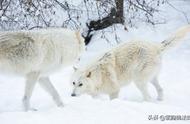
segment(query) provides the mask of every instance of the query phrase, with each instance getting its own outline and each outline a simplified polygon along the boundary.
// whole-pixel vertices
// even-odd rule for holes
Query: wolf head
[[[96,73],[93,71],[89,69],[83,70],[74,68],[76,69],[74,69],[75,71],[71,79],[71,84],[73,88],[73,90],[71,96],[78,96],[82,94],[86,93],[91,95],[92,94],[94,90],[93,90],[94,88],[92,87],[95,87],[96,77]]]

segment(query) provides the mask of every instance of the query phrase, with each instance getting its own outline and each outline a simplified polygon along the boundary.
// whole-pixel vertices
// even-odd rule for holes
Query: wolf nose
[[[72,93],[71,96],[74,97],[77,95],[74,93]]]

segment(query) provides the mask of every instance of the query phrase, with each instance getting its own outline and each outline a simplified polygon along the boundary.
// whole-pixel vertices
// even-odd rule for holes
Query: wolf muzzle
[[[77,95],[74,93],[72,93],[71,96],[74,97]]]

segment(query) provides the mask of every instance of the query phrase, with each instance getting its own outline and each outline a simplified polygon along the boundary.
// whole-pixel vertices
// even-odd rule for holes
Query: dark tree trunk
[[[101,19],[97,20],[93,21],[95,20],[89,21],[91,22],[87,24],[88,30],[87,34],[88,35],[84,36],[85,40],[85,44],[88,45],[93,35],[92,32],[93,31],[101,30],[108,27],[113,25],[114,24],[120,23],[123,24],[124,22],[124,14],[123,10],[124,6],[124,0],[115,0],[116,8],[111,8],[110,13],[105,17]]]
[[[120,23],[121,22],[123,25],[124,21],[124,1],[122,0],[115,0],[116,6],[117,11],[116,16]]]

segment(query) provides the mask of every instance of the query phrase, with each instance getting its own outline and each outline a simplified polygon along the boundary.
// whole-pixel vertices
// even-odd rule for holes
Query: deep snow
[[[47,93],[46,93],[37,85],[35,88],[31,101],[32,106],[38,109],[38,111],[23,112],[22,105],[22,98],[24,90],[24,78],[18,77],[0,75],[0,124],[74,124],[134,124],[161,123],[161,120],[151,121],[147,119],[149,115],[190,115],[190,48],[190,33],[185,39],[182,44],[176,48],[167,52],[163,57],[163,66],[159,78],[160,83],[164,90],[164,100],[160,102],[156,101],[156,91],[150,83],[149,90],[153,98],[153,102],[143,102],[141,94],[136,87],[132,84],[121,89],[120,98],[110,101],[107,96],[101,96],[100,98],[94,99],[87,95],[74,98],[70,97],[71,91],[71,86],[68,82],[73,71],[71,66],[56,73],[51,76],[51,79],[54,85],[59,92],[66,106],[62,108],[57,108]],[[166,38],[178,28],[188,23],[187,22],[182,13],[178,12],[170,7],[166,5],[162,7],[163,11],[162,15],[166,18],[167,16],[167,24],[159,25],[155,27],[148,26],[144,24],[139,23],[139,29],[131,28],[130,27],[129,32],[124,31],[121,26],[116,26],[117,33],[120,37],[121,41],[127,41],[131,39],[142,39],[160,42]],[[82,58],[82,62],[87,62],[97,54],[97,51],[102,51],[115,45],[114,39],[114,35],[110,33],[105,34],[111,40],[111,44],[100,38],[100,34],[98,32],[93,41],[88,47],[88,51]],[[188,14],[190,18],[190,1],[183,1],[175,0],[171,3]],[[171,124],[189,124],[190,120],[188,121],[164,121],[164,123]]]

